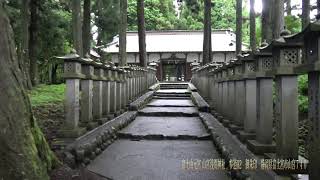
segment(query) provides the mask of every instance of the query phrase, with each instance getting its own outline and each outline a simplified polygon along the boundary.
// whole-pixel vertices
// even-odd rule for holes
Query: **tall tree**
[[[30,12],[31,14],[29,31],[30,35],[29,44],[29,48],[30,68],[30,73],[32,85],[34,86],[38,85],[39,81],[38,65],[39,45],[39,9],[41,2],[38,0],[31,0],[30,3]]]
[[[284,30],[285,25],[284,20],[284,0],[276,0],[277,3],[276,4],[274,7],[274,23],[273,34],[273,38],[276,39],[280,37],[280,33]]]
[[[6,10],[4,4],[5,0],[0,0],[0,67],[0,92],[0,101],[6,104],[1,106],[0,107],[0,152],[1,156],[0,167],[0,175],[1,179],[19,180],[24,179],[40,179],[45,180],[49,179],[47,174],[47,170],[50,170],[56,161],[55,157],[51,151],[46,141],[33,116],[28,96],[23,86],[22,81],[23,81],[22,74],[18,66],[18,63],[15,44],[12,31],[9,20],[6,14]]]
[[[73,45],[77,52],[80,56],[83,56],[83,50],[82,35],[82,31],[81,14],[81,0],[72,0],[72,23],[73,41]]]
[[[237,0],[236,3],[236,54],[239,55],[237,54],[241,53],[242,45],[242,0]]]
[[[273,19],[273,15],[272,17],[273,11],[273,6],[274,0],[262,0],[262,4],[263,10],[262,8],[261,26],[261,33],[262,43],[265,39],[267,43],[270,43],[272,41],[273,35],[272,29]]]
[[[21,37],[21,46],[19,62],[20,69],[21,69],[23,73],[24,83],[24,87],[30,90],[32,87],[32,85],[30,77],[30,68],[29,49],[29,35],[30,15],[30,0],[25,0],[21,2]]]
[[[84,0],[83,11],[83,28],[82,26],[83,32],[83,41],[82,39],[83,45],[83,55],[88,54],[90,53],[91,43],[91,38],[92,40],[91,33],[91,0]]]
[[[250,46],[252,51],[256,51],[256,23],[255,8],[254,10],[255,4],[255,0],[250,0]]]
[[[126,40],[127,22],[127,0],[120,0],[120,19],[119,36],[119,65],[121,66],[125,66],[127,63],[126,44]]]
[[[307,27],[310,22],[310,0],[302,0],[302,30]]]
[[[212,61],[212,48],[211,31],[211,0],[204,0],[205,11],[204,12],[204,34],[203,39],[204,37],[203,44],[203,64],[206,64]]]
[[[144,8],[144,0],[138,0],[137,3],[137,9],[138,23],[138,27],[139,45],[139,54],[140,66],[145,67],[147,67],[147,59],[146,46],[146,42],[145,25]]]

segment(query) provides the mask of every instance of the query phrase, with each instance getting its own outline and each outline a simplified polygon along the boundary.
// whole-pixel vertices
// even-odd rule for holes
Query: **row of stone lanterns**
[[[124,112],[128,104],[145,92],[147,88],[157,82],[156,75],[156,71],[155,67],[149,67],[146,69],[136,66],[115,67],[112,62],[103,63],[96,57],[94,61],[89,57],[82,58],[74,52],[73,53],[63,57],[57,57],[64,60],[64,77],[66,81],[65,114],[65,120],[63,128],[59,134],[65,137],[77,137],[84,133],[88,129],[90,130]]]
[[[256,52],[252,52],[245,55],[239,55],[236,60],[225,63],[220,66],[211,64],[203,66],[195,65],[192,69],[193,74],[192,81],[204,96],[208,96],[212,103],[213,113],[230,131],[238,136],[241,141],[245,142],[250,150],[257,154],[271,157],[289,159],[298,159],[298,87],[297,78],[299,74],[308,74],[308,94],[309,102],[308,113],[310,124],[308,139],[308,150],[310,162],[308,167],[310,178],[313,179],[318,178],[320,174],[320,159],[319,155],[320,151],[320,109],[319,105],[320,101],[320,55],[319,51],[320,37],[320,23],[316,22],[311,24],[302,32],[293,36],[283,33],[281,38],[273,41],[270,45],[265,44]],[[273,140],[273,129],[275,125],[276,136],[275,143]],[[301,59],[305,59],[304,63]]]

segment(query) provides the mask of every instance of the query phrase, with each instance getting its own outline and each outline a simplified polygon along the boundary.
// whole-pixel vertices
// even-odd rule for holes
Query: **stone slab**
[[[190,94],[190,91],[186,89],[159,89],[161,90],[157,90],[156,93],[161,93],[176,94]]]
[[[196,136],[200,137],[207,133],[200,119],[196,117],[151,117],[139,116],[131,123],[127,127],[120,131],[120,133],[131,134],[134,136],[137,135],[142,136],[153,135],[174,136],[185,135]]]
[[[198,116],[198,112],[197,108],[193,107],[146,107],[138,111],[140,115],[157,116]]]
[[[185,100],[169,99],[165,100],[165,99],[160,100],[158,99],[154,99],[147,105],[149,106],[166,107],[193,107],[194,105],[192,101],[190,100]]]
[[[137,179],[142,180],[174,180],[189,179],[206,180],[217,179],[222,180],[231,179],[227,175],[227,171],[211,170],[186,170],[182,168],[182,160],[199,159],[214,159],[221,158],[210,141],[154,141],[144,140],[140,141],[118,140],[110,146],[89,165],[86,167],[89,171],[114,180],[133,180]]]
[[[238,137],[240,141],[245,143],[247,140],[251,140],[255,139],[256,135],[255,133],[249,133],[242,130],[239,130],[237,133],[237,137]]]
[[[247,146],[249,150],[250,150],[256,154],[259,155],[263,155],[265,153],[271,153],[276,151],[276,146],[273,142],[273,144],[264,144],[260,143],[255,140],[248,140],[247,142]]]

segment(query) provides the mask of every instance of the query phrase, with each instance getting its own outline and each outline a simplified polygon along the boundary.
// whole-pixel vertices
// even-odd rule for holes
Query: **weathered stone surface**
[[[193,107],[173,107],[175,108],[169,107],[147,107],[140,110],[139,109],[139,113],[140,115],[149,116],[198,116],[198,112],[197,108]]]
[[[148,117],[138,116],[129,126],[119,132],[123,133],[135,135],[140,135],[144,136],[149,135],[157,135],[170,136],[187,135],[200,137],[206,134],[206,130],[202,124],[201,120],[196,117]]]
[[[227,171],[209,170],[184,170],[182,167],[182,160],[199,159],[199,160],[212,159],[220,158],[219,155],[210,141],[152,141],[146,140],[140,141],[118,140],[93,161],[87,168],[90,171],[95,173],[115,180],[132,179],[145,179],[168,180],[195,179],[200,180],[217,179],[222,180],[231,178],[226,175]]]
[[[139,109],[148,103],[151,99],[154,93],[154,91],[149,91],[143,95],[134,101],[135,102],[130,103],[129,108],[129,110],[137,110]]]
[[[98,127],[78,138],[71,144],[66,147],[67,151],[74,153],[82,149],[86,149],[86,152],[90,152],[95,151],[102,146],[104,142],[109,140],[113,140],[117,137],[115,133],[125,126],[130,122],[133,121],[137,114],[137,112],[135,111],[129,111],[114,119]],[[94,159],[93,154],[91,154],[85,153],[84,157],[79,159],[77,159],[77,163],[82,163],[80,162],[84,161],[87,156],[92,158],[90,159]],[[77,154],[75,154],[76,159],[77,158]]]
[[[166,99],[160,100],[154,99],[156,100],[152,100],[147,106],[165,107],[193,107],[194,105],[192,101],[190,100],[183,100],[185,99],[179,100],[175,99],[171,100],[173,99]]]
[[[204,112],[208,112],[210,111],[210,107],[208,103],[200,96],[198,92],[192,92],[192,99],[197,106],[199,110],[200,111]]]
[[[214,144],[217,146],[218,150],[220,150],[225,158],[230,159],[235,159],[242,160],[244,163],[246,159],[254,159],[258,160],[258,167],[262,166],[261,165],[258,157],[256,157],[253,153],[246,149],[246,147],[235,137],[218,121],[210,114],[201,112],[202,113],[199,113],[200,118],[202,119],[205,125],[210,130],[213,137]],[[251,179],[268,180],[272,179],[276,179],[276,174],[272,171],[267,171],[259,169],[252,171],[245,170],[245,164],[243,163],[241,174],[245,174],[249,175]],[[227,144],[227,147],[223,147],[226,146]]]

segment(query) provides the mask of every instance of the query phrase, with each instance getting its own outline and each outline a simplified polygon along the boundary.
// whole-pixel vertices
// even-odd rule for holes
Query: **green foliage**
[[[298,99],[299,108],[299,112],[307,113],[308,111],[308,76],[306,75],[302,75],[298,77],[298,90],[299,94]]]
[[[29,92],[29,94],[31,101],[32,106],[38,106],[50,104],[55,103],[63,103],[64,100],[65,84],[62,84],[58,85],[40,85]]]
[[[286,16],[285,19],[286,28],[292,33],[297,33],[301,31],[301,19],[295,16]]]
[[[145,0],[145,18],[146,30],[164,30],[175,29],[175,24],[177,20],[172,0]],[[137,0],[128,0],[128,30],[137,30]]]
[[[119,0],[96,0],[92,2],[92,11],[94,14],[94,20],[95,24],[98,28],[98,40],[97,44],[100,45],[105,44],[111,41],[114,36],[118,33],[119,18],[120,14],[119,8],[120,8]]]

